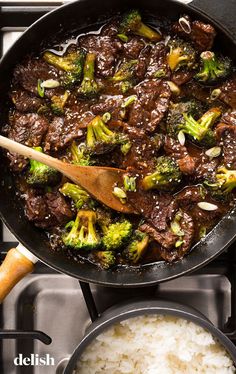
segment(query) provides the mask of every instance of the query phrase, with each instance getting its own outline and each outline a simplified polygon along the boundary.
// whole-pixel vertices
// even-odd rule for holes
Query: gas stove
[[[58,273],[40,262],[36,264],[35,271],[19,283],[0,307],[0,374],[62,374],[69,357],[85,333],[86,329],[97,316],[111,306],[121,301],[128,300],[134,297],[149,297],[176,301],[194,307],[204,314],[212,323],[220,329],[236,344],[236,244],[233,244],[229,249],[209,265],[189,275],[153,287],[130,289],[109,288],[85,284],[65,275]],[[9,1],[0,1],[0,51],[3,55],[10,46],[28,26],[41,16],[63,2],[57,1],[30,2],[26,1]],[[24,358],[32,355],[40,357],[49,354],[54,360],[54,366],[15,366],[13,360],[21,354]],[[16,240],[3,224],[0,224],[0,261],[4,259],[7,250],[16,245]],[[215,16],[219,21],[226,20],[224,12],[220,6],[221,0],[214,1]],[[199,7],[211,15],[211,1],[197,0]],[[234,0],[227,0],[228,5],[227,14],[235,14],[236,5]],[[227,26],[236,38],[236,28],[230,17],[227,17]]]

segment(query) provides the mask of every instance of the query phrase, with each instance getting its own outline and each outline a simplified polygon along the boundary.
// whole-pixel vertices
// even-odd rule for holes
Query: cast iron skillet
[[[173,264],[159,263],[151,264],[135,268],[124,268],[112,271],[103,271],[87,263],[79,264],[62,253],[55,253],[48,247],[46,235],[25,219],[22,207],[16,197],[11,174],[7,166],[6,159],[0,153],[0,213],[3,220],[20,242],[42,261],[58,271],[88,282],[111,286],[120,286],[129,287],[146,286],[177,277],[192,271],[208,262],[221,253],[235,239],[236,213],[235,209],[224,218],[220,222],[204,240],[193,247],[192,252],[181,261]],[[236,43],[227,31],[218,23],[203,13],[190,7],[171,0],[160,1],[152,0],[138,0],[134,1],[120,0],[103,0],[95,5],[94,0],[80,0],[61,7],[43,17],[33,24],[12,47],[3,58],[0,63],[0,97],[2,101],[0,105],[0,126],[6,123],[7,117],[6,98],[6,94],[9,89],[12,71],[15,65],[23,59],[25,55],[31,52],[39,52],[43,46],[52,43],[52,37],[62,38],[76,30],[80,30],[75,35],[83,31],[96,30],[113,15],[134,7],[141,10],[145,20],[150,20],[163,16],[176,20],[183,14],[187,13],[194,18],[209,22],[214,25],[218,33],[216,42],[220,49],[235,60]]]
[[[201,313],[193,308],[188,306],[169,301],[151,299],[149,300],[135,300],[128,303],[124,302],[107,310],[93,323],[88,328],[84,337],[78,345],[71,356],[63,374],[72,374],[75,367],[83,352],[96,337],[114,324],[127,319],[143,315],[167,315],[185,319],[194,323],[202,327],[211,333],[221,344],[227,351],[231,357],[236,366],[236,349],[233,343]]]

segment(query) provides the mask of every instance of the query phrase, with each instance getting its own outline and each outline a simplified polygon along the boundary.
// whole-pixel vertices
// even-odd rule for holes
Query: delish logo
[[[15,366],[53,366],[55,365],[55,361],[53,357],[50,357],[50,354],[46,354],[45,356],[41,357],[40,358],[38,354],[31,354],[30,357],[23,357],[22,353],[21,355],[20,353],[18,356],[14,358],[14,362],[13,360]]]

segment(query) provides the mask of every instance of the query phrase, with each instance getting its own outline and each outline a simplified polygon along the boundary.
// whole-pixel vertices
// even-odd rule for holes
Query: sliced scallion
[[[44,96],[45,90],[43,86],[42,88],[42,80],[38,79],[37,88],[37,89],[39,96],[43,98]]]
[[[42,81],[41,86],[43,88],[55,88],[60,86],[60,85],[59,81],[52,79],[47,79],[49,80]]]
[[[208,211],[213,211],[218,209],[217,205],[211,203],[205,202],[200,202],[197,204],[200,209]]]

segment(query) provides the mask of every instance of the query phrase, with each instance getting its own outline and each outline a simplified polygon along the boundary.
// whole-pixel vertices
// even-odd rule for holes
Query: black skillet
[[[49,248],[45,234],[28,221],[24,216],[22,207],[16,197],[12,176],[7,166],[6,159],[0,153],[0,161],[1,165],[0,172],[0,209],[1,217],[8,227],[21,243],[44,263],[59,271],[84,281],[108,286],[125,287],[133,287],[150,285],[183,275],[204,265],[218,255],[232,243],[236,235],[236,213],[235,209],[226,216],[220,222],[207,236],[203,241],[195,245],[190,254],[180,261],[170,265],[162,262],[143,266],[136,268],[122,268],[112,271],[103,271],[88,263],[78,263],[68,257],[63,253],[55,253]],[[217,46],[226,54],[230,56],[235,60],[236,43],[232,36],[222,25],[201,11],[171,0],[138,0],[134,1],[114,0],[105,0],[98,2],[91,0],[81,0],[63,6],[41,18],[29,28],[4,56],[0,63],[0,97],[2,101],[0,108],[0,126],[7,122],[7,109],[5,103],[7,93],[9,89],[12,71],[15,65],[23,59],[25,55],[31,52],[39,52],[43,45],[52,45],[52,38],[64,39],[67,34],[78,34],[85,31],[98,29],[111,16],[130,8],[139,8],[144,16],[144,21],[153,20],[157,17],[164,16],[174,20],[178,19],[180,15],[187,13],[195,19],[199,19],[214,25],[218,33],[216,40]],[[21,278],[24,272],[24,267],[18,271],[18,266],[16,261],[10,269],[15,269],[16,277]],[[0,275],[0,292],[5,281]],[[33,269],[28,262],[26,267],[28,271]],[[214,5],[216,1],[208,1]]]

